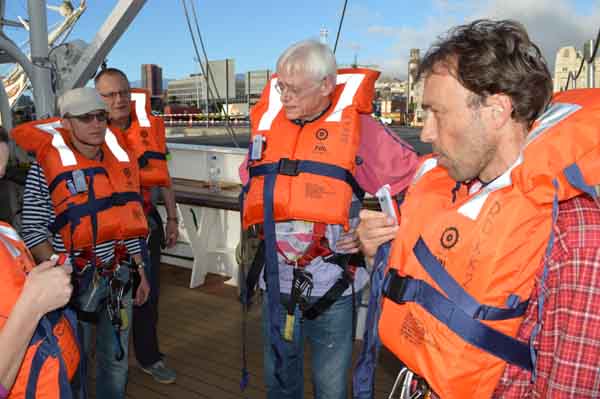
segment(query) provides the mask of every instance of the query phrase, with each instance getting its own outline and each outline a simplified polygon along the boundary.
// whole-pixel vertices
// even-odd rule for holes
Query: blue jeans
[[[96,398],[106,398],[117,399],[124,398],[126,389],[128,369],[128,347],[129,327],[120,331],[120,337],[121,345],[124,351],[124,355],[121,361],[116,361],[117,348],[114,328],[108,316],[106,305],[102,305],[98,313],[98,319],[96,325],[96,340],[95,344],[96,352]],[[86,322],[79,321],[82,345],[87,357],[92,347],[92,328],[94,324]],[[126,305],[126,309],[129,321],[128,326],[131,322],[132,314],[132,308],[131,291],[123,297],[123,301]]]
[[[264,294],[262,311],[264,351],[264,368],[268,399],[304,399],[304,378],[303,374],[304,352],[304,344],[306,340],[311,347],[312,363],[312,380],[316,399],[347,399],[348,376],[351,365],[352,351],[353,308],[351,295],[340,297],[329,309],[314,320],[302,319],[300,311],[296,307],[293,342],[284,341],[283,368],[280,372],[280,376],[283,382],[283,387],[275,377],[275,358],[270,344],[269,333],[270,326],[268,310],[268,297]],[[281,304],[280,308],[281,326],[283,330],[285,324],[286,308]],[[286,302],[288,296],[282,295]]]

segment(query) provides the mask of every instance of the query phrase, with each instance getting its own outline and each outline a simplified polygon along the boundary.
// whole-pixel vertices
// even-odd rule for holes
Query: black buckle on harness
[[[298,169],[299,164],[299,160],[291,160],[287,158],[283,158],[279,160],[278,173],[283,175],[292,176],[296,176],[299,174]]]
[[[395,302],[399,304],[403,304],[406,302],[401,299],[404,295],[408,281],[414,279],[410,276],[399,276],[396,269],[390,268],[389,272],[387,278],[386,276],[387,283],[384,288],[384,295]]]

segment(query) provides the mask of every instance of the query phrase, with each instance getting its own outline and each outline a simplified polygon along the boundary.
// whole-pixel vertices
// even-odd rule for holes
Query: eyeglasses
[[[69,118],[73,118],[83,123],[91,123],[94,119],[98,121],[99,122],[106,122],[108,118],[108,114],[105,112],[99,112],[97,113],[88,113],[81,115],[76,116],[68,115],[66,116]]]
[[[301,97],[301,96],[305,95],[313,89],[317,87],[321,84],[321,81],[314,85],[310,87],[306,88],[298,88],[284,84],[278,81],[275,87],[278,93],[282,95],[285,93],[295,98]]]
[[[115,99],[118,96],[122,97],[120,98],[129,97],[130,93],[130,91],[128,90],[120,90],[122,91],[117,91],[105,93],[100,93],[101,96],[107,98],[111,99]]]

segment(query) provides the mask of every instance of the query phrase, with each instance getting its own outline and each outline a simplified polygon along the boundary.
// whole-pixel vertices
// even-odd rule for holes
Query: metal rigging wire
[[[192,28],[189,15],[187,6],[185,0],[182,0],[182,3],[187,24],[188,28],[193,44],[194,50],[202,72],[205,76],[209,76],[200,61],[201,59],[196,40]],[[230,136],[235,146],[239,148],[239,144],[237,141],[236,135],[232,128],[227,124],[228,129],[225,129]],[[213,94],[210,86],[207,80],[207,93],[210,97],[215,98]],[[208,59],[206,59],[207,70],[208,68]],[[206,55],[206,51],[204,54]],[[200,38],[201,41],[201,35]],[[214,84],[214,78],[213,81]],[[216,84],[215,87],[216,90]]]
[[[210,67],[208,58],[207,54],[202,37],[198,22],[196,9],[194,3],[194,1],[190,0],[192,8],[192,15],[193,15],[197,33],[205,60],[206,64],[207,76],[210,77],[216,96],[217,105],[222,106],[221,99],[212,71]],[[225,125],[226,129],[231,136],[235,146],[239,148],[236,134],[230,124],[230,118],[227,109],[224,109],[225,119]],[[228,76],[226,76],[226,80],[228,80]],[[228,96],[228,92],[224,95]],[[235,80],[234,83],[235,86]]]
[[[348,0],[345,0],[344,3],[343,8],[338,27],[336,38],[334,46],[333,53],[335,54],[337,48],[340,35],[343,22],[347,6]]]
[[[587,60],[584,53],[583,58],[576,74],[571,71],[569,71],[566,84],[565,85],[564,90],[568,90],[569,85],[572,81],[576,82],[580,75],[583,69],[584,63],[588,63],[590,66],[594,60],[599,47],[600,39],[600,28],[597,34],[593,51],[590,57]]]

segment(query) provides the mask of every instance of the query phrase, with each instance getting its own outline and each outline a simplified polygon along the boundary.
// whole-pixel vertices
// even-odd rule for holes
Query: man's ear
[[[64,128],[68,130],[72,130],[72,126],[71,121],[67,118],[61,118],[61,123]]]
[[[321,85],[321,89],[323,94],[327,96],[331,95],[332,94],[334,90],[336,85],[335,82],[335,78],[330,77],[326,77],[322,80]]]
[[[510,121],[512,114],[513,107],[511,98],[507,94],[498,93],[487,97],[485,106],[489,107],[490,115],[490,119],[493,124],[496,128],[500,128]]]

